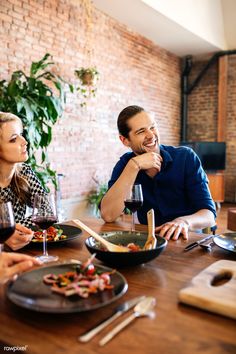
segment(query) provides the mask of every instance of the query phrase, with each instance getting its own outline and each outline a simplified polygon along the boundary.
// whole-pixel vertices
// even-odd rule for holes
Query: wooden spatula
[[[156,247],[157,240],[155,236],[155,227],[154,210],[152,209],[147,212],[148,230],[148,236],[145,244],[143,248],[144,250],[148,250],[153,249]]]
[[[103,245],[108,251],[113,252],[130,252],[130,249],[127,247],[116,245],[106,240],[101,236],[91,229],[86,225],[79,220],[77,219],[71,220],[82,229],[88,233]]]

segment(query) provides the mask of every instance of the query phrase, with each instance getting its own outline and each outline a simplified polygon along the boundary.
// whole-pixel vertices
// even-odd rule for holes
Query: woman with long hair
[[[21,233],[26,234],[32,238],[32,233],[25,227],[32,226],[31,217],[26,217],[26,207],[33,207],[33,201],[36,194],[46,194],[45,190],[30,166],[24,162],[28,159],[27,142],[23,136],[23,126],[20,118],[13,114],[12,113],[0,112],[0,202],[11,202],[13,207],[14,214],[17,225],[16,229],[20,230],[7,240],[7,245],[13,249],[17,249],[24,246],[22,244],[23,238]],[[22,226],[17,224],[22,224]]]

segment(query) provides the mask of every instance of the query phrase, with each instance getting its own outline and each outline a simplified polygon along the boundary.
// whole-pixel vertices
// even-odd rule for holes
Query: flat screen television
[[[204,170],[209,171],[223,170],[225,169],[226,159],[226,143],[224,142],[182,142],[181,145],[190,147],[196,152],[200,159]]]

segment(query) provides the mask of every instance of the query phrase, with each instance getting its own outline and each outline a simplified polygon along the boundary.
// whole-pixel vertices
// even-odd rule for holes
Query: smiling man
[[[122,213],[124,209],[124,199],[129,189],[135,183],[142,184],[144,202],[142,207],[138,211],[138,218],[140,223],[147,224],[147,211],[153,208],[155,213],[156,232],[167,239],[177,240],[180,235],[187,239],[189,230],[197,230],[214,225],[216,214],[215,205],[211,197],[208,186],[208,181],[199,159],[192,149],[185,147],[174,147],[160,144],[160,139],[157,125],[153,116],[141,107],[137,106],[129,106],[122,110],[118,117],[117,125],[122,143],[133,151],[123,155],[114,167],[111,178],[108,184],[109,189],[101,203],[101,216],[107,222],[111,222],[117,219]]]

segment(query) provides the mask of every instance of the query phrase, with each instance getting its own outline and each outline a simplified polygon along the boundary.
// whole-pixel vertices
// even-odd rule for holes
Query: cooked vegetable
[[[43,277],[44,282],[49,285],[52,285],[51,290],[58,293],[66,296],[77,295],[83,298],[87,298],[91,294],[108,289],[112,289],[114,287],[111,283],[110,275],[116,271],[108,272],[102,272],[96,269],[92,262],[94,255],[81,265],[77,265],[74,271],[65,272],[65,273],[57,275],[53,274],[48,274]]]
[[[132,243],[130,243],[126,246],[131,250],[129,251],[134,252],[141,251],[141,249],[139,245]]]
[[[134,243],[130,243],[126,245],[122,244],[119,244],[119,246],[124,246],[128,248],[129,250],[129,252],[137,252],[142,250],[142,248],[138,245]],[[101,246],[102,247],[98,247],[103,251],[107,251],[107,249],[105,249],[105,248]]]
[[[46,230],[47,232],[47,241],[57,241],[62,240],[67,238],[67,236],[65,235],[63,235],[63,230],[59,228],[56,228],[52,226],[51,226]],[[43,231],[41,230],[34,232],[34,236],[32,240],[32,242],[43,242]]]

